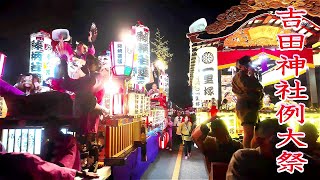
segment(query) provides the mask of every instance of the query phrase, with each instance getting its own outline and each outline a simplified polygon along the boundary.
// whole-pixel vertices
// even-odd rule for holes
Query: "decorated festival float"
[[[246,55],[251,56],[252,63],[257,72],[256,76],[264,87],[265,98],[263,107],[260,112],[260,119],[284,117],[297,119],[288,121],[293,128],[297,128],[299,119],[304,118],[305,122],[310,122],[316,125],[320,132],[319,94],[318,86],[319,82],[319,57],[320,14],[318,1],[309,0],[303,1],[259,0],[253,1],[242,0],[240,5],[231,7],[224,13],[219,15],[213,24],[208,25],[205,19],[200,19],[191,25],[187,37],[190,41],[190,53],[189,84],[192,88],[193,98],[193,107],[197,109],[197,121],[201,122],[210,117],[210,109],[212,104],[216,104],[220,110],[219,115],[226,123],[232,136],[236,138],[242,135],[242,128],[234,113],[236,101],[236,97],[232,92],[232,78],[236,71],[235,65],[237,60]],[[296,100],[284,100],[281,94],[285,85],[290,88],[286,95],[297,96],[305,93],[309,98],[296,98]],[[281,104],[292,105],[298,105],[294,116],[280,112]]]
[[[82,50],[87,53],[95,49],[92,45],[86,46],[82,43],[78,44],[75,52],[69,42],[71,38],[67,29],[55,29],[52,34],[42,31],[31,35],[30,62],[29,74],[21,75],[15,87],[1,80],[1,135],[1,140],[8,152],[27,152],[38,155],[45,140],[44,129],[48,116],[58,116],[59,124],[63,124],[62,133],[75,135],[81,145],[81,169],[99,173],[101,178],[107,178],[111,176],[116,179],[139,179],[150,164],[156,157],[158,153],[158,136],[148,136],[147,128],[148,118],[150,114],[150,98],[145,91],[145,85],[150,82],[151,68],[150,64],[149,29],[140,23],[132,28],[130,35],[123,41],[111,42],[110,48],[95,59],[89,59],[90,55],[84,58],[76,53]],[[89,69],[93,62],[99,64],[100,70],[97,74]],[[98,34],[94,23],[89,31]],[[95,84],[89,81],[93,76]],[[7,56],[3,56],[2,63]]]

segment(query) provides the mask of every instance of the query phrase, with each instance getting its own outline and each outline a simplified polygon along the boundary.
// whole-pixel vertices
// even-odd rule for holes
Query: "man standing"
[[[259,117],[258,111],[262,106],[263,92],[263,88],[259,81],[255,76],[255,72],[251,65],[251,60],[249,56],[245,56],[237,61],[237,67],[238,71],[233,78],[232,83],[232,89],[233,93],[237,96],[236,111],[237,118],[241,121],[241,125],[243,126],[244,133],[243,144],[244,148],[250,148],[250,144],[253,137],[254,129],[255,126],[258,121]]]
[[[177,111],[177,115],[174,120],[173,124],[175,133],[173,134],[176,134],[176,142],[178,142],[180,144],[182,142],[181,137],[181,132],[178,131],[178,125],[179,127],[182,122],[183,117],[181,116],[181,112],[179,111]]]

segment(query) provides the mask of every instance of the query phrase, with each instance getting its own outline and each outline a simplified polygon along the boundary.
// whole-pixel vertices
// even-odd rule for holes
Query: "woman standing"
[[[191,124],[189,116],[185,116],[182,123],[181,123],[179,127],[178,127],[181,133],[182,139],[184,146],[185,159],[188,159],[191,155],[192,140],[191,136],[192,130],[192,122]]]
[[[263,92],[263,87],[255,76],[256,72],[251,66],[251,60],[250,56],[244,56],[237,61],[237,69],[238,71],[233,78],[232,83],[232,89],[233,93],[237,96],[236,110],[236,114],[237,118],[241,121],[241,125],[243,126],[244,135],[243,140],[243,144],[244,148],[251,148],[251,141],[253,137],[254,128],[259,119],[259,111],[262,106]]]

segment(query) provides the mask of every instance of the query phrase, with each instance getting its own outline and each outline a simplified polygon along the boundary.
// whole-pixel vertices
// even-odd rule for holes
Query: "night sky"
[[[234,5],[240,4],[240,0],[224,0],[222,5],[216,1],[212,0],[85,0],[29,0],[21,2],[21,0],[0,0],[0,51],[4,53],[8,56],[4,73],[4,79],[12,84],[16,81],[19,74],[28,72],[29,64],[30,34],[43,30],[50,32],[54,29],[61,28],[65,28],[69,30],[74,42],[79,41],[87,42],[87,36],[91,23],[95,22],[98,28],[99,32],[98,38],[95,44],[97,52],[107,49],[110,41],[119,40],[122,32],[130,28],[139,20],[145,25],[150,28],[152,39],[157,27],[161,33],[169,42],[169,47],[174,55],[172,61],[169,65],[168,73],[170,78],[170,97],[172,101],[181,107],[184,107],[192,104],[191,95],[191,89],[188,85],[187,81],[188,79],[187,75],[189,68],[189,40],[185,37],[190,25],[198,19],[204,17],[209,24],[213,23],[218,15]],[[152,53],[151,60],[157,59]]]

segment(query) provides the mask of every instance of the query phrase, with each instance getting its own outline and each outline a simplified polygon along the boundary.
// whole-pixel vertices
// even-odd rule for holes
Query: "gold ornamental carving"
[[[233,6],[224,13],[219,15],[218,15],[217,19],[214,23],[207,26],[206,30],[208,34],[217,34],[223,31],[237,22],[244,20],[247,16],[247,15],[255,12],[259,10],[277,9],[281,8],[285,8],[289,6],[292,6],[297,9],[305,9],[308,13],[311,16],[320,18],[320,0],[241,0],[240,5],[236,6]]]
[[[240,29],[225,39],[224,44],[225,47],[231,47],[229,48],[240,47],[255,47],[260,46],[264,47],[269,46],[278,46],[277,35],[278,34],[287,34],[292,33],[291,30],[287,29],[285,30],[281,28],[265,25],[267,26],[260,26],[252,28],[248,28]]]

